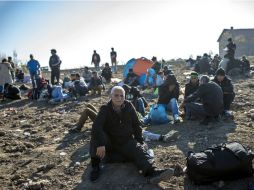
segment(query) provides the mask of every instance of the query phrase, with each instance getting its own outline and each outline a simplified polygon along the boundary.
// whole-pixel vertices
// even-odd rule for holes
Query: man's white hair
[[[119,90],[123,92],[125,95],[125,89],[124,91],[123,87],[119,86],[114,86],[111,90],[111,95],[117,90]]]

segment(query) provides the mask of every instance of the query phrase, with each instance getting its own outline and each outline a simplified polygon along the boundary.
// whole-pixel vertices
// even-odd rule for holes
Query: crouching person
[[[122,87],[117,86],[112,88],[111,95],[111,100],[107,104],[102,106],[93,124],[92,129],[92,133],[90,145],[90,150],[92,170],[90,174],[90,180],[94,181],[98,179],[100,172],[100,163],[103,158],[109,162],[119,162],[128,161],[134,163],[144,176],[150,177],[150,183],[157,183],[170,177],[174,174],[174,169],[169,169],[161,170],[155,167],[153,163],[153,160],[147,152],[143,145],[144,143],[142,136],[142,129],[135,110],[132,104],[124,99],[125,93]]]
[[[200,85],[197,91],[185,99],[186,111],[186,117],[187,119],[206,118],[200,123],[206,125],[213,119],[217,119],[219,116],[223,111],[223,93],[221,87],[215,83],[209,80],[209,76],[203,75],[200,79]],[[201,100],[202,103],[198,103],[194,101],[198,99],[202,99]]]
[[[18,87],[17,89],[17,87],[12,85],[8,83],[5,83],[4,86],[4,98],[13,99],[11,100],[16,100],[21,99],[20,91]]]
[[[230,107],[233,101],[235,96],[234,89],[233,85],[230,79],[226,76],[225,71],[221,68],[220,68],[216,71],[216,75],[214,79],[212,80],[216,83],[222,88],[223,93],[224,111],[225,116],[231,116]]]
[[[102,79],[95,70],[94,72],[93,70],[92,75],[92,76],[88,89],[91,90],[91,95],[95,95],[97,91],[98,95],[101,95],[101,92],[103,88],[103,84]]]

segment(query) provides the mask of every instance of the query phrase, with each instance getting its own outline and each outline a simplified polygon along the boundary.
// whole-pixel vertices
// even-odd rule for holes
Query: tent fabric
[[[126,64],[124,68],[123,74],[124,78],[126,78],[129,71],[129,69],[133,68],[134,64],[136,63],[136,59],[132,58],[134,59],[129,60]]]
[[[145,73],[143,74],[139,77],[139,83],[142,87],[143,86],[145,85],[146,75]]]
[[[145,73],[147,73],[147,70],[152,67],[153,63],[153,62],[145,58],[140,58],[136,60],[136,64],[134,64],[133,69],[134,73],[138,75],[139,76],[140,76]]]
[[[133,70],[133,72],[139,76],[140,76],[139,81],[140,85],[144,85],[146,77],[146,72],[147,74],[148,69],[152,67],[153,63],[152,61],[143,57],[136,59],[134,59],[134,58],[128,61],[125,66],[123,71],[123,75],[125,79],[126,78],[130,68],[134,69]]]

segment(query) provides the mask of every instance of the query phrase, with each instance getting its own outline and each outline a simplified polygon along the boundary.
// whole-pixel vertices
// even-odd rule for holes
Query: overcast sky
[[[210,51],[217,53],[218,49],[217,39],[224,28],[254,28],[254,1],[246,0],[183,0],[151,1],[56,1],[55,2],[43,1],[26,2],[20,1],[0,1],[0,52],[11,56],[14,49],[18,52],[18,59],[27,60],[31,52],[37,58],[42,66],[47,66],[51,48],[56,48],[62,61],[62,68],[68,68],[79,67],[91,64],[91,57],[94,49],[101,55],[102,63],[110,61],[109,53],[111,47],[114,47],[118,53],[118,60],[123,63],[132,58],[145,57],[150,58],[155,55],[160,59],[183,58],[187,58],[191,55],[195,56]]]

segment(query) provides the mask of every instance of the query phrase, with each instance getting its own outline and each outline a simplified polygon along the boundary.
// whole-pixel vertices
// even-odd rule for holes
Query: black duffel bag
[[[202,152],[198,153],[189,152],[187,159],[187,174],[190,180],[191,180],[196,184],[205,184],[221,180],[233,180],[246,177],[249,177],[253,175],[253,170],[252,161],[254,157],[253,153],[242,145],[236,142],[231,142],[233,143],[221,144],[221,145],[209,148]]]

